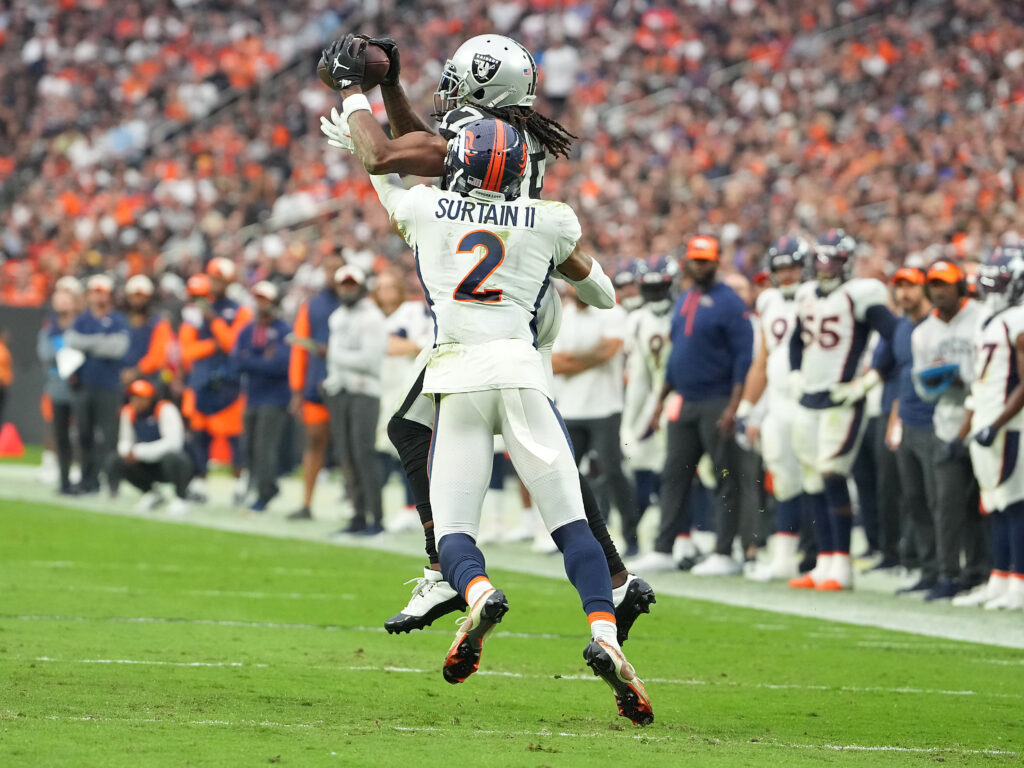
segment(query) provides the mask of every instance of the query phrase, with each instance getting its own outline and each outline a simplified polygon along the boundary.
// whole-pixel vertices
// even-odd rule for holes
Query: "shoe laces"
[[[431,590],[437,583],[424,577],[417,577],[404,582],[405,585],[416,583],[412,590],[412,594],[413,598],[422,596]]]

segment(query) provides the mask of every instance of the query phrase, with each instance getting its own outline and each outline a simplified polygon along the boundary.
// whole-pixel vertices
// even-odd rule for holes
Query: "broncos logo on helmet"
[[[506,200],[518,198],[528,159],[527,148],[522,136],[510,125],[500,120],[491,118],[475,121],[462,128],[449,144],[445,162],[443,188],[466,196],[475,190],[501,194]]]
[[[977,282],[986,303],[994,314],[1019,303],[1024,296],[1024,247],[1018,244],[998,246],[989,259],[979,267]]]
[[[824,295],[831,292],[852,277],[853,257],[857,244],[854,238],[841,229],[831,229],[819,237],[814,249],[815,255],[815,269],[819,288]]]
[[[778,239],[768,250],[765,256],[765,268],[774,287],[779,289],[785,298],[792,298],[795,294],[798,286],[810,264],[812,256],[811,248],[807,242],[801,238],[793,236],[785,236]],[[800,269],[800,275],[795,282],[782,283],[778,273],[781,269],[796,267]]]

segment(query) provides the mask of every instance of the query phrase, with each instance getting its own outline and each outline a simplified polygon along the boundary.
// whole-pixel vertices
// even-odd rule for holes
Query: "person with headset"
[[[912,332],[913,378],[915,387],[922,399],[935,404],[933,420],[936,440],[934,459],[935,504],[933,508],[938,566],[936,579],[925,577],[909,591],[927,591],[926,599],[948,599],[984,580],[988,570],[987,554],[981,517],[978,511],[978,489],[967,450],[958,435],[966,413],[965,402],[974,376],[975,344],[987,315],[984,306],[969,297],[966,276],[961,267],[951,260],[941,259],[931,265],[926,274],[926,292],[935,310]],[[960,564],[961,547],[966,551],[966,563],[962,570]]]

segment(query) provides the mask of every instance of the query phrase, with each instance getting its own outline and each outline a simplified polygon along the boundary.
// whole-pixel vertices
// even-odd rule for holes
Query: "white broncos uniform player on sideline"
[[[373,176],[373,183],[397,230],[415,250],[419,277],[435,320],[435,343],[424,374],[423,391],[434,395],[435,413],[431,456],[430,496],[442,574],[470,605],[444,662],[444,678],[451,683],[461,683],[478,669],[484,640],[508,609],[508,599],[488,581],[481,551],[475,546],[481,505],[488,484],[493,436],[501,433],[517,472],[537,501],[542,517],[564,557],[566,572],[579,592],[593,635],[583,654],[587,664],[612,687],[620,713],[643,726],[654,720],[644,687],[621,652],[617,636],[610,578],[600,546],[588,527],[572,452],[561,420],[550,399],[549,378],[537,346],[537,311],[555,267],[595,304],[614,305],[612,284],[593,260],[577,248],[581,230],[572,209],[563,204],[518,197],[527,158],[526,146],[516,130],[500,120],[481,120],[464,127],[450,144],[445,163],[445,189],[421,185],[406,191],[395,179]],[[365,98],[354,88],[345,90],[345,116],[369,109]],[[362,131],[352,131],[359,152]],[[362,130],[372,130],[361,115]]]
[[[769,563],[753,563],[744,571],[747,577],[756,581],[796,578],[798,574],[796,561],[802,494],[822,494],[824,489],[820,473],[812,466],[802,467],[793,447],[793,431],[798,405],[788,386],[790,371],[790,339],[796,327],[797,313],[796,295],[812,256],[810,245],[800,238],[788,236],[781,238],[769,248],[764,261],[773,285],[758,297],[756,308],[760,323],[759,345],[745,383],[744,394],[737,413],[737,431],[743,430],[752,446],[758,444],[766,469],[772,474],[773,494],[777,502],[777,524]]]
[[[953,604],[959,606],[984,605],[986,609],[1024,609],[1024,463],[1020,453],[1024,419],[1024,321],[1024,251],[1020,246],[1001,246],[979,270],[979,286],[985,295],[986,306],[992,312],[976,341],[974,377],[966,404],[968,412],[960,432],[961,439],[970,436],[969,450],[974,473],[980,487],[982,507],[988,515],[991,534],[992,567],[988,581],[965,595],[954,597]]]
[[[895,321],[887,307],[888,291],[880,281],[872,279],[850,279],[856,242],[842,230],[831,230],[819,238],[815,248],[816,281],[805,283],[796,293],[797,324],[790,342],[790,390],[800,398],[793,430],[793,443],[805,476],[805,490],[814,509],[815,531],[819,552],[815,570],[789,582],[791,587],[835,591],[852,588],[852,569],[849,551],[852,519],[848,480],[863,437],[867,391],[881,382],[874,369],[860,377],[871,332],[876,331],[890,341]],[[807,482],[813,473],[821,473],[824,494],[815,492],[815,485]]]

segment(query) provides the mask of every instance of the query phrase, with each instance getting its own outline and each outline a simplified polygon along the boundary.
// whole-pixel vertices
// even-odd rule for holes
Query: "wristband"
[[[343,115],[346,121],[350,118],[351,114],[357,111],[364,111],[372,112],[370,104],[367,98],[362,94],[354,94],[343,99]]]
[[[750,415],[754,408],[754,403],[747,400],[742,400],[739,404],[736,413],[736,418],[742,420],[746,419]]]

